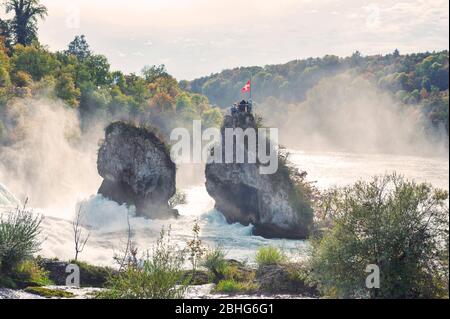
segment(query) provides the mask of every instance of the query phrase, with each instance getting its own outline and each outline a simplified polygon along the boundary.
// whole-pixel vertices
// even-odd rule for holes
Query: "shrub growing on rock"
[[[42,297],[49,298],[62,298],[66,299],[73,298],[76,296],[71,292],[62,290],[52,289],[41,287],[27,287],[24,291],[28,293],[38,295]]]
[[[327,196],[325,212],[332,226],[322,237],[312,241],[312,262],[313,276],[317,281],[323,294],[331,297],[348,298],[433,298],[448,296],[448,192],[434,189],[429,184],[419,184],[408,181],[395,174],[375,178],[369,182],[358,182],[352,186],[331,191]],[[367,265],[378,265],[380,272],[380,289],[368,289],[365,284],[369,274],[366,270]]]
[[[287,258],[283,251],[277,247],[273,246],[268,246],[264,247],[261,247],[258,251],[255,258],[258,265],[259,266],[280,264],[286,262]]]
[[[211,250],[206,253],[203,260],[202,264],[213,276],[216,282],[224,279],[224,272],[227,266],[227,263],[225,259],[225,253],[222,247],[218,246]]]
[[[289,159],[290,154],[284,150],[281,150],[278,157],[278,170],[277,175],[280,180],[288,181],[290,185],[289,200],[290,203],[294,208],[297,213],[302,225],[304,225],[305,230],[305,234],[310,234],[313,227],[313,219],[314,213],[313,208],[315,201],[318,196],[318,192],[311,182],[306,181],[307,173],[303,171],[299,171],[298,169]]]
[[[48,277],[49,273],[44,269],[34,260],[30,260],[26,260],[19,264],[14,270],[14,278],[16,282],[20,285],[40,286],[44,286],[54,284]]]
[[[219,282],[215,288],[215,292],[219,292],[229,294],[239,294],[252,293],[256,291],[258,287],[257,286],[257,285],[251,282],[238,282],[232,279],[226,279],[228,280],[223,280]]]

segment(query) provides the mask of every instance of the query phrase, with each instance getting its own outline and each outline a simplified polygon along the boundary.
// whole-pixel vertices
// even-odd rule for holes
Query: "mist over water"
[[[362,153],[412,155],[448,157],[448,134],[443,130],[429,130],[430,125],[422,114],[419,105],[409,106],[398,104],[389,94],[378,89],[362,76],[357,76],[348,71],[335,76],[322,79],[317,85],[308,91],[306,100],[299,104],[283,104],[273,99],[269,99],[258,105],[257,112],[263,116],[265,125],[280,128],[280,142],[290,149],[328,151],[342,151]]]
[[[71,109],[61,103],[44,99],[35,100],[27,99],[15,102],[9,109],[7,120],[15,127],[13,131],[16,135],[12,144],[0,148],[0,179],[19,200],[23,201],[28,197],[30,206],[42,208],[64,208],[96,192],[101,180],[96,168],[96,153],[98,146],[98,142],[103,134],[103,126],[92,127],[86,132],[82,133],[80,129],[80,122],[76,110]]]
[[[191,227],[197,219],[200,223],[202,240],[208,245],[223,245],[230,258],[252,261],[258,248],[264,245],[275,245],[283,248],[295,258],[300,257],[306,246],[305,241],[285,240],[270,240],[251,235],[252,227],[238,224],[228,225],[221,213],[214,209],[214,200],[209,197],[204,186],[204,165],[179,165],[177,173],[177,187],[187,193],[187,203],[179,206],[180,218],[162,221],[134,217],[134,209],[108,200],[96,194],[102,180],[97,171],[96,160],[99,142],[104,136],[104,128],[110,121],[99,119],[82,130],[77,111],[54,101],[40,99],[36,100],[21,100],[8,109],[7,119],[16,134],[11,144],[0,148],[0,209],[19,205],[28,197],[31,208],[45,216],[43,227],[44,244],[40,253],[44,256],[65,259],[73,258],[72,219],[77,208],[81,206],[86,215],[85,227],[90,229],[91,236],[81,259],[95,264],[112,265],[114,254],[119,253],[126,243],[127,215],[131,217],[133,239],[142,254],[157,240],[161,228],[172,226],[172,238],[181,245],[191,238]],[[298,168],[309,172],[308,176],[321,189],[336,185],[347,185],[361,178],[367,179],[374,175],[396,170],[408,178],[431,183],[436,186],[448,189],[448,145],[437,136],[431,136],[422,128],[423,120],[414,108],[400,109],[390,98],[371,87],[366,81],[345,74],[321,82],[309,92],[307,100],[299,105],[277,106],[285,110],[275,112],[270,102],[259,106],[260,111],[266,112],[265,123],[280,127],[281,142],[290,148],[291,159]]]

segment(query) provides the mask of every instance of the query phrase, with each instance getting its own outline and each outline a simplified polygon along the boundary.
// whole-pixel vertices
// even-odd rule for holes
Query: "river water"
[[[228,257],[252,263],[257,249],[264,245],[275,245],[281,247],[293,258],[302,258],[307,248],[307,242],[297,240],[271,240],[251,235],[253,227],[237,224],[229,225],[218,211],[214,210],[214,200],[208,196],[203,183],[198,182],[182,188],[187,195],[187,203],[177,207],[181,216],[177,219],[162,221],[155,221],[132,217],[130,221],[133,231],[133,240],[142,254],[151,247],[156,240],[162,227],[170,227],[173,240],[181,246],[191,238],[191,228],[197,219],[201,228],[201,238],[206,246],[223,245]],[[437,187],[449,190],[449,158],[438,158],[373,154],[358,154],[339,152],[313,152],[291,151],[291,161],[300,169],[308,172],[308,180],[315,181],[319,189],[350,184],[360,179],[366,180],[373,176],[395,171],[419,182],[428,182]],[[91,234],[85,249],[80,256],[81,260],[100,265],[113,265],[113,256],[120,253],[126,243],[127,225],[126,218],[127,214],[133,216],[134,211],[96,195],[92,195],[81,202]],[[47,257],[57,257],[61,259],[71,259],[74,255],[72,228],[70,220],[76,209],[73,204],[67,207],[55,209],[51,208],[42,209],[34,208],[35,212],[42,213],[45,217],[43,223],[43,240],[41,255]],[[20,203],[7,189],[7,185],[0,185],[0,207],[5,211]]]

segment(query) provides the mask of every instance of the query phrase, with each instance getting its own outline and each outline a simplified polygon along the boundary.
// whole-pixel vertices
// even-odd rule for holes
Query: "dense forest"
[[[434,127],[445,127],[448,134],[449,56],[448,51],[419,53],[415,54],[401,55],[397,49],[392,54],[368,56],[363,56],[357,51],[350,57],[342,58],[332,55],[328,55],[322,58],[310,58],[302,60],[296,60],[280,65],[269,65],[262,67],[243,67],[227,70],[191,81],[184,81],[180,82],[182,88],[195,93],[206,95],[212,103],[226,107],[241,98],[240,89],[251,77],[253,81],[253,97],[256,102],[263,103],[269,99],[272,105],[282,105],[303,102],[306,98],[308,91],[325,78],[329,78],[344,72],[351,72],[353,77],[362,77],[381,90],[390,92],[397,102],[407,105],[418,105]]]
[[[31,7],[23,6],[23,1],[7,1],[6,13],[13,12],[15,17],[10,20],[0,20],[0,142],[5,143],[15,142],[20,134],[14,131],[20,114],[14,106],[18,100],[45,98],[53,100],[62,100],[67,108],[77,109],[84,126],[89,125],[97,118],[124,119],[157,126],[164,133],[170,132],[171,128],[181,124],[188,125],[195,119],[201,119],[207,126],[214,126],[221,122],[222,114],[218,108],[213,108],[205,96],[181,89],[176,79],[167,73],[164,65],[145,66],[140,74],[124,74],[119,71],[113,71],[106,57],[91,51],[85,36],[78,36],[68,45],[67,50],[60,52],[52,52],[44,45],[39,42],[37,35],[37,22],[39,18],[45,18],[48,10],[37,1],[31,1]]]
[[[166,72],[164,66],[153,66],[144,68],[141,75],[132,74],[126,75],[119,71],[110,71],[110,65],[106,57],[91,52],[84,36],[79,36],[71,43],[66,51],[53,53],[37,41],[27,46],[16,44],[10,50],[4,45],[5,41],[0,42],[0,112],[3,116],[8,112],[8,108],[18,98],[46,97],[54,99],[61,99],[69,107],[78,109],[81,116],[86,121],[94,115],[116,117],[124,117],[150,123],[161,126],[167,118],[177,121],[190,121],[194,119],[201,119],[210,125],[214,125],[220,122],[221,114],[219,110],[211,107],[206,97],[201,95],[184,91],[180,88],[176,80]],[[7,123],[0,123],[0,137],[8,130]]]

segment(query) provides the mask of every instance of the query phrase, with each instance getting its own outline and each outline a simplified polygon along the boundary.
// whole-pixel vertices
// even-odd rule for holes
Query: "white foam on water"
[[[192,227],[197,220],[201,228],[200,236],[205,245],[211,247],[219,245],[223,247],[229,258],[252,262],[258,248],[262,246],[272,244],[297,253],[297,249],[305,245],[304,241],[280,240],[271,240],[256,236],[252,236],[252,225],[246,226],[239,224],[228,224],[225,218],[221,213],[214,209],[214,200],[208,195],[204,186],[196,186],[185,190],[188,203],[177,206],[181,216],[177,219],[159,220],[151,220],[140,217],[135,217],[134,207],[129,208],[106,199],[100,195],[94,196],[80,203],[82,208],[85,223],[84,234],[90,233],[90,237],[85,249],[80,255],[80,259],[95,264],[113,266],[113,258],[116,254],[120,254],[126,243],[128,226],[127,219],[128,213],[133,235],[133,241],[141,254],[145,254],[158,239],[161,229],[171,229],[172,240],[180,247],[184,247],[187,241],[192,239]],[[70,259],[74,257],[74,249],[72,224],[70,220],[46,216],[43,223],[43,236],[45,240],[40,255],[47,257],[57,257],[61,259]]]
[[[113,257],[122,251],[126,243],[128,226],[127,219],[128,214],[133,234],[133,241],[143,255],[156,241],[162,228],[171,228],[171,236],[174,242],[183,247],[188,240],[192,239],[192,227],[197,219],[202,230],[200,234],[203,243],[211,247],[221,245],[227,253],[227,257],[252,263],[259,246],[274,245],[282,248],[293,258],[301,258],[306,252],[308,245],[306,241],[295,240],[267,239],[257,236],[251,236],[253,225],[228,224],[222,214],[214,209],[214,201],[208,194],[203,184],[184,189],[187,196],[187,203],[176,207],[180,214],[180,218],[165,220],[151,220],[135,216],[135,208],[117,204],[99,195],[95,195],[80,201],[76,205],[70,204],[65,208],[34,209],[34,212],[42,213],[45,217],[42,225],[44,242],[40,254],[46,257],[57,257],[64,260],[73,259],[74,253],[72,219],[80,205],[84,216],[85,233],[90,232],[90,237],[85,249],[80,255],[80,259],[94,264],[114,266]],[[448,188],[448,159],[420,158],[399,156],[361,155],[346,153],[310,153],[293,151],[291,159],[300,169],[308,171],[309,180],[317,180],[319,188],[325,188],[334,185],[346,185],[354,182],[360,178],[369,178],[373,175],[395,170],[419,181],[427,181],[439,187]],[[9,192],[5,186],[0,184],[0,206],[3,210],[14,208],[21,203]]]

